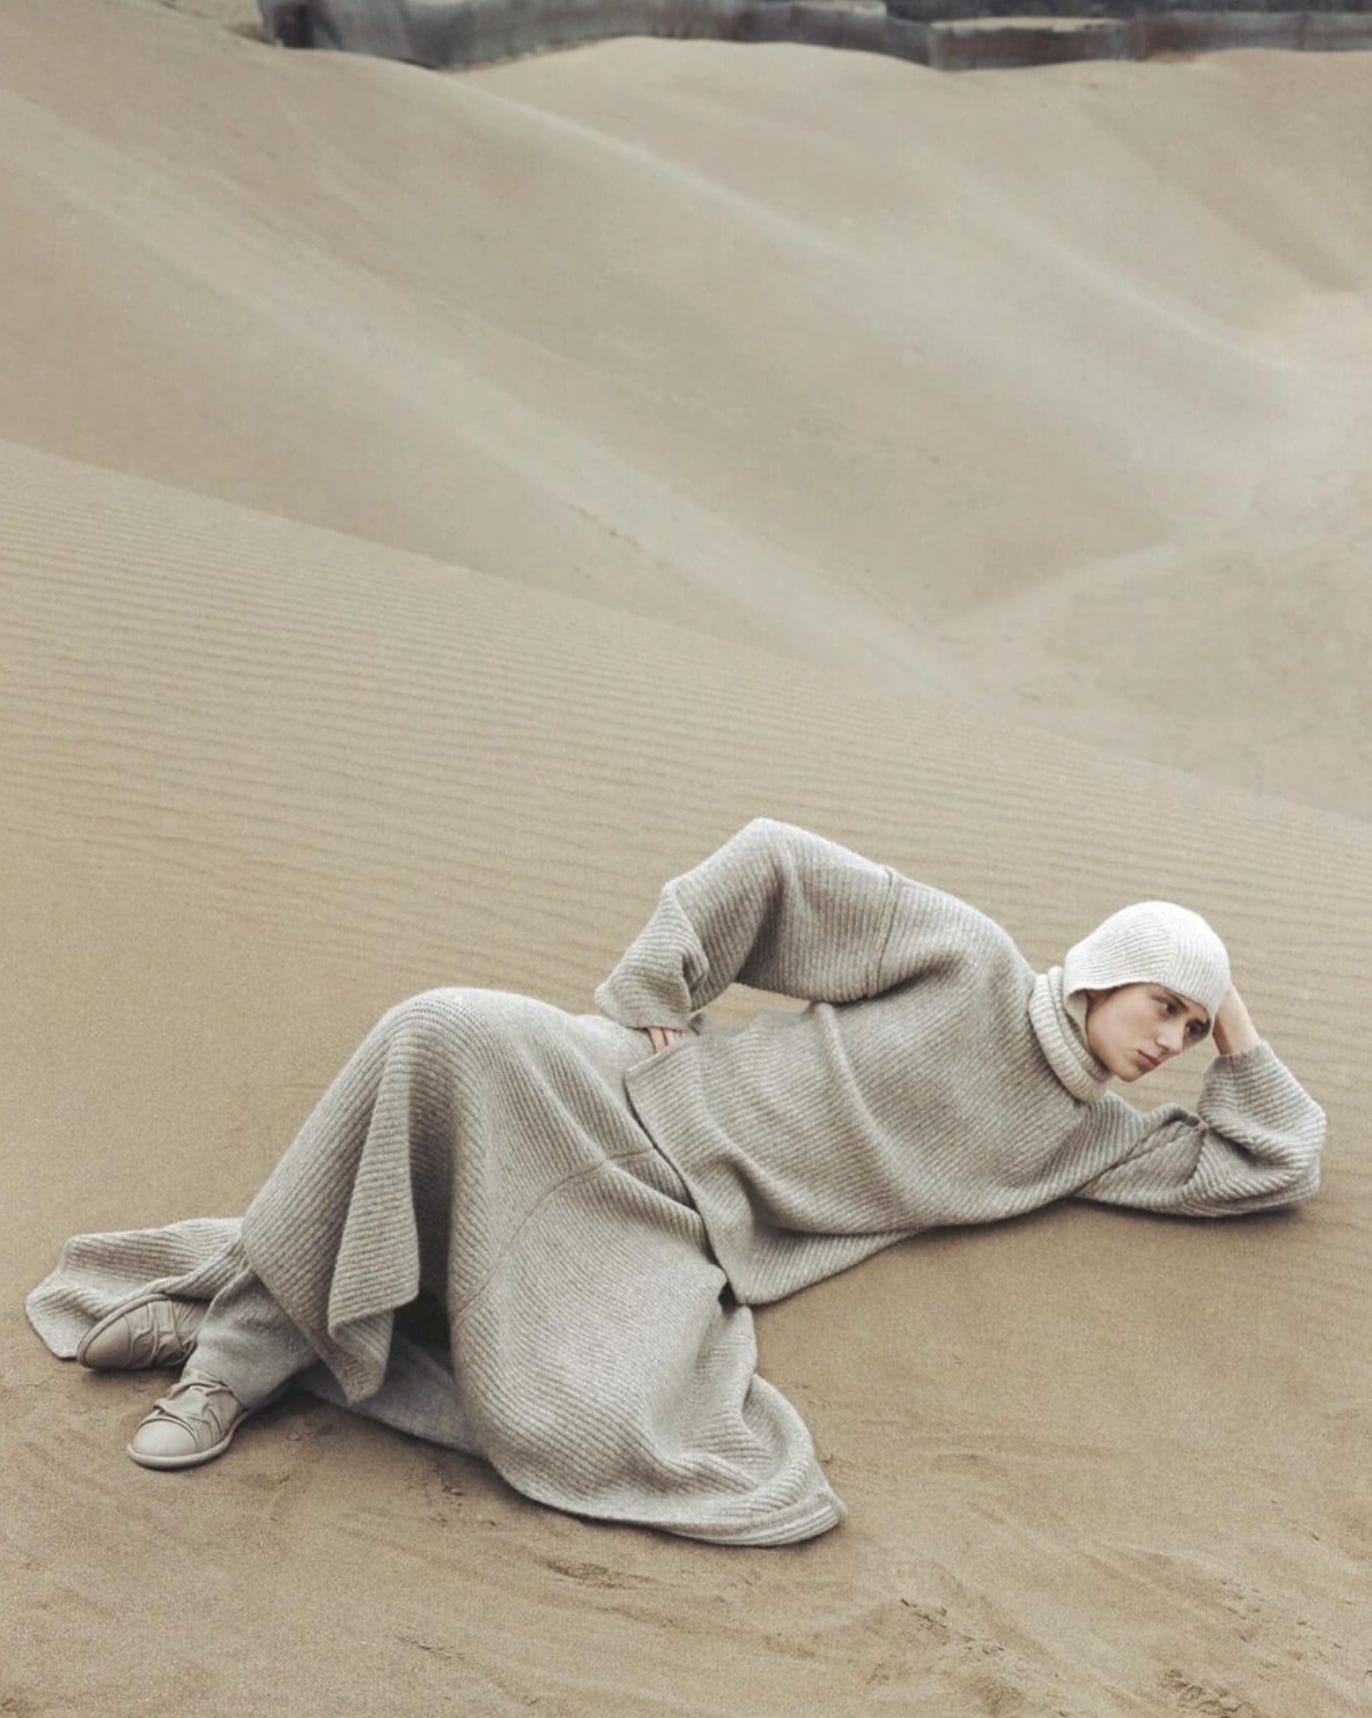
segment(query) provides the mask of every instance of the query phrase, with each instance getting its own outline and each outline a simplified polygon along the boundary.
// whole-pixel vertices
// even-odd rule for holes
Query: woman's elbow
[[[1305,1202],[1314,1198],[1320,1190],[1322,1178],[1322,1167],[1320,1154],[1317,1150],[1293,1180],[1289,1202],[1293,1204]]]

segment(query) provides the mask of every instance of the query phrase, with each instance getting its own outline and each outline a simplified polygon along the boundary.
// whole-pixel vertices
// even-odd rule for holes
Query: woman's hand
[[[1231,985],[1215,1015],[1213,1033],[1216,1049],[1220,1055],[1239,1054],[1254,1047],[1262,1040],[1236,987]]]
[[[643,1029],[648,1033],[655,1052],[664,1049],[671,1043],[686,1034],[685,1029],[672,1027],[651,1026]]]

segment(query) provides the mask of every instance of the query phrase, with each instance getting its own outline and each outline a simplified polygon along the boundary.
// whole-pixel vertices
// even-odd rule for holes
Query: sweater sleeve
[[[663,885],[649,921],[593,996],[600,1010],[625,1026],[689,1025],[689,1017],[737,981],[767,991],[816,1001],[845,1002],[874,994],[895,900],[898,873],[837,843],[790,824],[757,817],[695,867]]]
[[[1111,1093],[1112,1101],[1135,1118],[1127,1125],[1138,1133],[1126,1158],[1077,1190],[1078,1196],[1100,1202],[1177,1215],[1219,1217],[1295,1204],[1314,1196],[1320,1183],[1320,1156],[1326,1132],[1326,1113],[1305,1091],[1265,1040],[1238,1054],[1217,1056],[1206,1069],[1195,1114],[1173,1103],[1142,1114]]]

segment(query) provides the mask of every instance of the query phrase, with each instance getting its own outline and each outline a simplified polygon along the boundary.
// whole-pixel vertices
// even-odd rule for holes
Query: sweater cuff
[[[688,1014],[657,999],[647,986],[632,983],[618,984],[607,978],[593,991],[593,1000],[600,1011],[620,1024],[634,1029],[654,1026],[689,1027],[690,1018]]]
[[[1205,1071],[1204,1094],[1212,1101],[1230,1101],[1242,1113],[1261,1120],[1266,1125],[1304,1134],[1307,1130],[1323,1132],[1325,1117],[1323,1110],[1307,1092],[1265,1039],[1237,1054],[1216,1056]]]

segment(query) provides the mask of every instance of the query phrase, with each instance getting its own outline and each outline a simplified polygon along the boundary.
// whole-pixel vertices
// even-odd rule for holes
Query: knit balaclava
[[[1089,1000],[1088,989],[1112,989],[1129,983],[1144,982],[1164,985],[1207,1009],[1208,1027],[1230,986],[1230,964],[1224,943],[1200,914],[1166,900],[1134,903],[1109,916],[1086,937],[1068,950],[1063,963],[1063,989],[1068,1013],[1084,1028]]]
[[[1089,1047],[1085,1029],[1090,989],[1106,990],[1137,981],[1163,984],[1207,1009],[1207,1033],[1230,983],[1229,959],[1223,942],[1203,918],[1185,907],[1164,900],[1134,903],[1111,915],[1068,951],[1062,964],[1038,975],[1030,1001],[1030,1016],[1047,1059],[1070,1092],[1089,1103],[1102,1099],[1110,1074]]]

